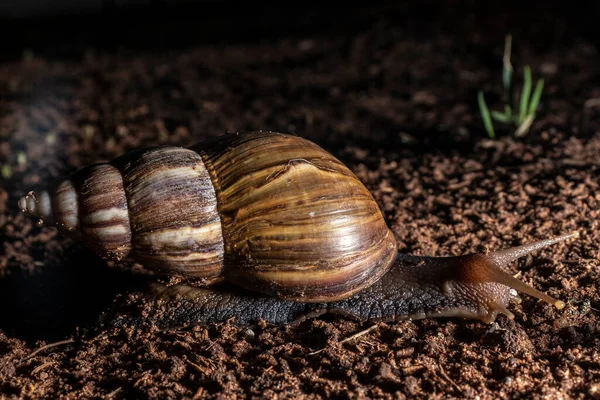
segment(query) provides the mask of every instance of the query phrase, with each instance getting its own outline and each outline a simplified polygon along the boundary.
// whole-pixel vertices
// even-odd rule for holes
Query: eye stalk
[[[494,252],[488,255],[499,268],[494,269],[497,271],[502,267],[513,261],[534,251],[539,250],[557,243],[572,239],[576,239],[581,236],[577,230],[571,233],[540,241],[512,248]],[[499,283],[505,283],[501,280],[506,279],[506,285],[511,287],[517,290],[535,297],[554,305],[559,310],[565,308],[565,302],[557,300],[545,294],[540,292],[518,280],[512,276],[501,271],[505,274],[505,278],[497,277]]]
[[[462,282],[477,283],[488,283],[490,282],[505,285],[515,290],[529,295],[544,301],[554,306],[559,310],[565,308],[565,303],[539,291],[508,273],[504,269],[509,263],[527,255],[533,252],[570,239],[575,239],[579,237],[579,232],[575,232],[570,233],[524,245],[497,251],[487,254],[477,254],[461,256],[460,268],[457,271],[458,280]]]

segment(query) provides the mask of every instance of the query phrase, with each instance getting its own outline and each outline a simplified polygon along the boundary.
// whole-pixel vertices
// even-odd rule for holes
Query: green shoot
[[[523,85],[517,107],[512,82],[513,72],[513,68],[510,60],[512,39],[511,35],[506,36],[503,58],[502,83],[503,83],[504,112],[489,110],[481,90],[478,94],[478,103],[484,125],[489,137],[494,138],[495,134],[492,120],[506,124],[511,124],[515,126],[515,136],[522,136],[526,134],[534,121],[537,108],[540,102],[544,84],[543,79],[539,79],[532,94],[532,82],[531,69],[528,65],[524,67],[523,74]],[[518,108],[518,114],[515,112]]]
[[[528,115],[533,115],[537,109],[538,105],[540,101],[543,88],[544,84],[544,80],[543,79],[539,79],[538,81],[529,105],[529,108],[527,112]]]
[[[505,113],[501,113],[497,111],[491,111],[491,115],[493,116],[495,120],[505,123],[510,123],[510,117],[509,115]]]
[[[512,40],[512,35],[507,35],[505,42],[505,46],[503,56],[503,71],[502,76],[504,91],[504,98],[506,103],[510,103],[510,99],[512,96],[512,88],[511,83],[512,79],[513,69],[510,59]]]
[[[492,120],[483,95],[483,92],[480,91],[478,95],[478,99],[481,115],[486,129],[490,138],[495,138],[495,132],[494,132]]]
[[[527,111],[529,100],[531,93],[531,71],[529,66],[524,66],[524,83],[521,95],[520,102],[519,124],[522,124],[527,116]]]

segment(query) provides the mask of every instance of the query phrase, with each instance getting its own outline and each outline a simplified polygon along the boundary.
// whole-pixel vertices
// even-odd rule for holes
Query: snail
[[[239,324],[262,320],[276,324],[290,323],[326,313],[340,314],[363,321],[387,321],[443,317],[459,317],[492,323],[499,313],[514,318],[508,309],[510,302],[520,302],[517,290],[562,309],[565,304],[516,278],[506,271],[509,263],[534,251],[579,236],[576,232],[485,254],[479,253],[442,257],[415,256],[403,254],[374,197],[352,171],[331,154],[313,142],[296,135],[265,131],[225,134],[188,147],[164,146],[135,149],[108,162],[83,167],[47,190],[30,192],[18,201],[19,208],[28,215],[46,221],[104,258],[119,261],[134,261],[160,276],[179,276],[184,282],[170,285],[154,281],[149,285],[153,298],[178,301],[180,305],[172,314],[172,319],[208,323],[234,318]]]

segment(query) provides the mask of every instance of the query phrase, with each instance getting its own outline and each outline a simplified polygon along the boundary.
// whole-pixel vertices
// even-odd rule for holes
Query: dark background
[[[426,35],[427,31],[441,29],[455,35],[481,29],[492,35],[496,31],[501,35],[510,30],[516,36],[523,30],[537,33],[541,40],[537,43],[550,45],[567,37],[581,36],[597,42],[600,32],[597,21],[600,9],[598,2],[501,1],[497,2],[465,1],[403,1],[333,2],[240,2],[220,0],[88,0],[26,1],[8,0],[0,3],[0,25],[4,31],[3,49],[0,55],[4,60],[19,58],[25,50],[47,58],[79,56],[88,47],[112,51],[176,49],[217,40],[230,41],[269,39],[328,31],[334,34],[345,35],[362,28],[377,20],[386,19],[392,23],[408,25],[413,33]]]

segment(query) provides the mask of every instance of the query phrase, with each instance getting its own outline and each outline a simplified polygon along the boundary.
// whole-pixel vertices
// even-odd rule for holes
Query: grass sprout
[[[506,36],[503,60],[503,69],[502,74],[504,109],[503,111],[489,110],[482,91],[478,92],[478,103],[484,126],[490,138],[496,138],[493,121],[495,121],[506,124],[512,124],[515,128],[514,134],[518,137],[526,135],[535,119],[537,109],[540,102],[542,93],[544,86],[544,80],[539,78],[534,89],[532,83],[532,77],[530,65],[525,66],[523,70],[523,85],[518,103],[514,94],[513,77],[513,67],[510,60],[511,56],[511,52],[512,38],[510,34]]]

